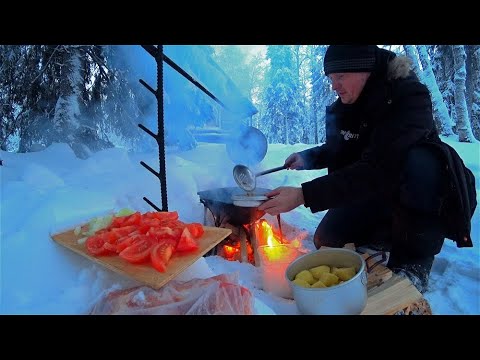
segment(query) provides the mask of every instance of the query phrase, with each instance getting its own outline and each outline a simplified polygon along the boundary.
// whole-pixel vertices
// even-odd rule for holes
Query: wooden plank
[[[383,264],[374,264],[379,259],[373,258],[369,259],[370,254],[366,253],[362,255],[368,266],[374,268],[367,275],[367,289],[371,289],[375,287],[380,285],[388,280],[392,277],[392,271]]]
[[[367,289],[371,289],[378,286],[382,284],[388,280],[392,277],[392,271],[385,266],[381,264],[378,264],[372,271],[372,272],[367,275]]]
[[[177,276],[215,246],[232,233],[230,229],[203,226],[205,231],[201,238],[198,240],[199,248],[196,252],[186,255],[173,255],[164,273],[159,272],[149,264],[132,264],[118,256],[107,256],[95,257],[89,254],[86,250],[85,244],[78,244],[78,239],[82,236],[75,236],[73,229],[59,234],[52,235],[52,239],[59,244],[85,257],[102,266],[115,272],[129,277],[155,289],[158,289]]]
[[[364,315],[392,315],[399,311],[404,309],[410,305],[422,299],[422,295],[414,286],[409,279],[395,275],[381,285],[368,292],[368,298],[366,307],[361,314]]]

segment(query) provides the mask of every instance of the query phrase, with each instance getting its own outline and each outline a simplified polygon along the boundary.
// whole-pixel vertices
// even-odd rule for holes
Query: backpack
[[[445,160],[447,175],[447,190],[440,209],[440,214],[446,226],[446,237],[456,242],[457,247],[474,247],[470,235],[471,229],[471,221],[477,205],[476,195],[475,178],[471,170],[467,168],[455,149],[443,142],[429,142],[428,143],[436,147]]]

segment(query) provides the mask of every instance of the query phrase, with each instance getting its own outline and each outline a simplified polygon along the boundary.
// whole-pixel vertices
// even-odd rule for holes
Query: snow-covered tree
[[[265,90],[265,102],[266,110],[261,122],[261,128],[267,136],[269,142],[277,142],[287,144],[291,144],[299,142],[303,137],[304,128],[303,121],[305,114],[305,109],[303,108],[299,90],[299,81],[296,72],[293,54],[291,46],[285,45],[273,45],[267,47],[267,57],[270,61],[270,66],[267,72],[267,76],[268,86]]]
[[[418,55],[416,49],[413,45],[403,45],[405,52],[406,56],[408,56],[412,61],[412,67],[414,72],[421,81],[423,81],[423,76],[421,68],[420,70]]]
[[[480,141],[480,45],[466,45],[465,47],[467,54],[467,81],[466,85],[467,103],[467,110],[468,108],[471,123],[472,131],[476,139]]]
[[[454,78],[455,80],[455,105],[457,120],[456,122],[459,141],[464,142],[474,142],[475,140],[472,131],[468,114],[465,94],[466,70],[465,61],[466,55],[463,45],[453,45],[452,47],[454,56],[455,72]]]
[[[435,117],[438,120],[439,130],[442,135],[447,136],[453,135],[453,129],[454,123],[449,115],[448,110],[445,104],[434,75],[426,47],[425,45],[417,45],[417,49],[422,67],[423,71],[423,75],[422,80],[429,90],[431,94]]]
[[[454,83],[454,73],[455,71],[454,66],[453,53],[450,45],[433,45],[428,47],[429,50],[432,68],[434,74],[445,105],[447,107],[451,120],[456,118],[455,112]]]
[[[326,45],[318,45],[313,48],[314,59],[311,63],[311,80],[312,92],[311,105],[313,121],[313,143],[318,144],[325,141],[326,136],[325,129],[325,120],[326,106],[327,106],[334,102],[336,96],[334,91],[332,91],[328,78],[324,75],[323,64],[324,58],[327,47]]]

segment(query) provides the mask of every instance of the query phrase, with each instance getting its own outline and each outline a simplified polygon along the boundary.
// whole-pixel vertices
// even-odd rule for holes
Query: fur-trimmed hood
[[[388,80],[393,80],[401,78],[407,78],[410,74],[412,63],[411,59],[406,56],[397,56],[391,60],[388,64],[387,77]]]

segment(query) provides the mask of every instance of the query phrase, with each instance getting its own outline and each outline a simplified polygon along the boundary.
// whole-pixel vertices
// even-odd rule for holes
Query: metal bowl
[[[287,267],[285,276],[291,287],[294,299],[298,310],[301,314],[310,315],[356,315],[361,313],[365,308],[367,301],[367,275],[365,262],[361,255],[349,249],[331,248],[329,249],[321,249],[307,254],[300,257],[294,261]],[[357,271],[356,275],[352,278],[344,283],[324,288],[307,288],[296,285],[293,281],[296,275],[303,270],[307,270],[320,265],[326,265],[340,267],[355,267]]]
[[[244,207],[257,207],[259,206],[268,199],[268,197],[264,195],[252,195],[245,194],[241,195],[234,195],[232,196],[233,204],[237,206]]]
[[[264,158],[268,149],[268,144],[266,136],[258,129],[251,126],[241,126],[233,132],[231,136],[226,139],[226,148],[227,154],[231,161],[236,164],[244,164],[250,166],[260,163]]]

